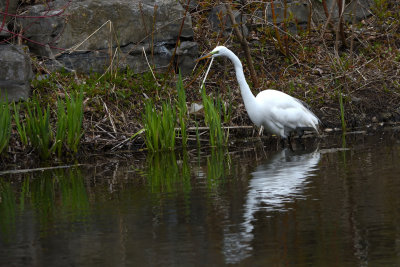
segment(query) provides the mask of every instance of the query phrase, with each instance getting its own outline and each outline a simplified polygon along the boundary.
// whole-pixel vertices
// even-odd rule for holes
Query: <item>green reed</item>
[[[81,138],[83,135],[83,130],[82,126],[83,118],[83,93],[81,90],[79,93],[75,93],[67,97],[65,101],[59,99],[57,102],[58,109],[57,114],[56,133],[54,143],[55,150],[57,153],[58,157],[61,157],[64,147],[73,154],[77,154]]]
[[[188,111],[186,103],[186,96],[182,78],[181,73],[179,73],[179,76],[178,81],[176,86],[177,90],[178,97],[177,106],[178,112],[178,116],[180,127],[180,133],[182,140],[182,146],[185,147],[187,146],[188,135],[187,134],[187,122],[186,122]]]
[[[67,131],[66,136],[66,144],[69,150],[76,154],[78,150],[80,142],[84,132],[82,127],[83,117],[83,94],[82,89],[79,93],[73,94],[68,98],[66,98],[66,106],[67,114],[65,118],[65,122]]]
[[[27,106],[26,129],[27,136],[28,136],[32,146],[38,151],[40,158],[45,160],[49,158],[52,153],[51,143],[53,138],[51,129],[49,121],[50,115],[50,109],[49,104],[45,110],[41,108],[37,99],[33,99]]]
[[[204,109],[205,120],[206,124],[209,128],[210,140],[211,146],[220,146],[225,144],[224,135],[222,128],[221,118],[220,114],[211,97],[207,96],[207,95],[203,86],[202,93],[202,97]]]
[[[82,125],[83,119],[83,92],[81,91],[78,93],[73,93],[64,100],[58,99],[57,104],[57,118],[55,135],[53,135],[52,128],[50,124],[50,109],[48,105],[46,109],[41,109],[39,102],[35,97],[31,100],[25,103],[26,109],[25,121],[20,121],[20,104],[14,106],[14,118],[18,134],[23,145],[28,146],[30,140],[30,145],[39,152],[40,158],[46,160],[55,152],[59,158],[67,151],[73,154],[77,154],[83,131]]]
[[[154,107],[153,102],[149,100],[145,104],[145,112],[143,116],[144,125],[145,131],[145,140],[147,148],[151,151],[169,150],[173,150],[175,147],[175,143],[176,135],[175,131],[176,121],[175,108],[170,104],[165,101],[162,105],[162,112],[157,112]]]
[[[13,114],[14,119],[17,129],[18,134],[20,138],[20,140],[23,146],[26,147],[28,144],[28,138],[25,123],[22,123],[20,120],[20,104],[16,105],[14,101],[13,107],[14,111],[14,116]]]
[[[54,149],[56,152],[58,157],[60,158],[62,154],[63,150],[63,145],[65,142],[67,134],[67,120],[68,122],[67,114],[65,111],[65,106],[64,101],[58,99],[57,104],[58,109],[57,110],[57,114],[56,131],[54,143]]]
[[[145,111],[143,117],[145,132],[145,140],[147,148],[152,151],[156,151],[160,149],[159,140],[160,116],[155,109],[152,101],[148,100],[145,104]]]
[[[173,150],[175,147],[175,143],[176,135],[175,131],[176,121],[176,112],[174,107],[166,102],[164,102],[162,106],[161,127],[160,139],[161,143],[161,147],[162,149],[166,149]]]
[[[339,97],[340,113],[342,127],[342,131],[345,132],[346,132],[346,125],[344,109],[344,105],[343,98],[341,93],[339,93]]]
[[[4,102],[4,103],[0,102],[0,154],[4,151],[5,151],[8,146],[11,134],[11,116],[9,108],[8,102]]]

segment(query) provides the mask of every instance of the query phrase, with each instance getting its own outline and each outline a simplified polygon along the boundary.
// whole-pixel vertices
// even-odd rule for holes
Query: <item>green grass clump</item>
[[[5,151],[8,146],[10,138],[11,132],[11,116],[8,103],[4,101],[4,103],[0,102],[0,154],[4,151]]]
[[[207,95],[203,86],[202,93],[202,97],[204,109],[205,121],[206,124],[209,128],[210,140],[211,146],[221,146],[225,144],[225,140],[224,133],[222,129],[221,117],[211,97],[207,96]]]
[[[52,132],[50,126],[49,120],[50,116],[50,109],[48,104],[47,109],[42,109],[39,104],[37,99],[33,99],[31,103],[27,105],[26,128],[27,137],[28,136],[32,146],[37,150],[41,159],[45,160],[49,158],[52,153],[51,147],[50,146],[52,142]]]
[[[14,109],[14,115],[13,115],[15,123],[16,123],[17,131],[21,141],[22,144],[25,148],[28,144],[28,138],[25,124],[20,121],[20,104],[16,105],[15,102],[13,107]]]
[[[82,124],[83,118],[83,94],[82,89],[79,93],[71,94],[69,98],[68,96],[65,101],[59,99],[57,103],[58,107],[57,115],[56,132],[54,144],[58,156],[61,157],[62,152],[64,147],[73,154],[77,154],[81,138],[83,134]]]
[[[26,148],[29,144],[37,151],[41,159],[46,160],[55,152],[59,158],[68,152],[74,155],[78,152],[80,141],[83,134],[82,124],[83,120],[83,93],[82,90],[78,93],[73,93],[64,100],[58,99],[57,104],[57,113],[56,130],[54,135],[50,122],[50,108],[48,104],[46,109],[41,108],[40,104],[38,99],[34,97],[29,101],[24,104],[26,110],[25,119],[21,121],[20,112],[20,104],[14,106],[14,118],[18,134],[22,143]]]
[[[175,147],[175,142],[176,136],[175,132],[176,120],[176,112],[174,107],[166,102],[164,102],[162,106],[161,125],[160,139],[161,143],[161,147],[162,149],[166,149],[173,150]]]
[[[58,98],[57,105],[58,108],[57,113],[56,131],[55,138],[54,149],[56,152],[59,158],[61,157],[63,150],[63,145],[65,141],[67,134],[67,124],[68,120],[67,115],[65,111],[65,106],[64,101],[63,101],[59,99]]]
[[[170,104],[165,101],[162,105],[162,111],[158,113],[155,109],[152,101],[147,101],[145,104],[145,112],[143,116],[144,123],[145,127],[145,139],[147,147],[150,151],[171,150],[175,149],[175,142],[176,136],[175,129],[176,123],[175,108]]]
[[[346,125],[344,109],[344,105],[343,98],[341,93],[339,93],[339,99],[340,111],[340,115],[342,127],[342,131],[345,132],[346,132]]]
[[[80,93],[73,95],[66,99],[66,106],[67,112],[66,121],[67,135],[66,140],[67,146],[69,150],[76,154],[78,150],[80,141],[83,134],[82,124],[83,118],[83,93],[81,89]]]
[[[145,104],[145,111],[143,117],[145,132],[145,140],[147,148],[152,151],[156,151],[160,149],[159,139],[160,117],[160,116],[155,109],[152,101],[148,100]]]

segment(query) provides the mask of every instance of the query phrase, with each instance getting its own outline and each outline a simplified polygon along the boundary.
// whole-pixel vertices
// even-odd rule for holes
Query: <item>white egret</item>
[[[282,92],[272,89],[268,89],[261,92],[255,97],[251,91],[245,79],[242,63],[236,55],[230,50],[223,46],[217,46],[208,54],[198,59],[199,60],[211,57],[213,58],[223,56],[230,59],[234,66],[242,97],[248,114],[252,122],[259,127],[263,127],[269,133],[274,134],[283,139],[290,138],[290,132],[297,131],[301,136],[304,130],[314,130],[318,133],[318,125],[320,121],[315,114],[305,107],[303,103],[299,100]]]

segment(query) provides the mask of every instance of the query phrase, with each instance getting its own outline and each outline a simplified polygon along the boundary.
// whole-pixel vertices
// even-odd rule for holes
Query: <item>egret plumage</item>
[[[276,135],[284,139],[289,138],[291,132],[296,131],[301,134],[305,130],[313,130],[317,132],[320,121],[316,115],[307,108],[300,100],[280,91],[269,89],[262,91],[255,96],[252,93],[249,86],[246,81],[243,70],[242,64],[238,57],[230,50],[223,46],[216,46],[210,53],[199,59],[199,60],[211,57],[227,57],[233,63],[237,79],[246,110],[252,122],[259,127],[263,127],[268,132]]]

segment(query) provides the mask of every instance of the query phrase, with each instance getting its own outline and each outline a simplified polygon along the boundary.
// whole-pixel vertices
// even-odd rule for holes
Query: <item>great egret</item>
[[[261,92],[255,97],[251,91],[245,79],[242,63],[236,55],[230,50],[223,46],[217,46],[208,54],[198,59],[199,60],[211,57],[217,57],[224,56],[230,59],[234,66],[242,97],[248,114],[252,122],[259,127],[263,127],[268,132],[276,135],[284,139],[290,138],[290,132],[297,131],[301,135],[306,130],[315,130],[318,134],[318,125],[320,121],[309,109],[307,109],[301,101],[289,95],[279,91],[271,89],[265,90]]]

